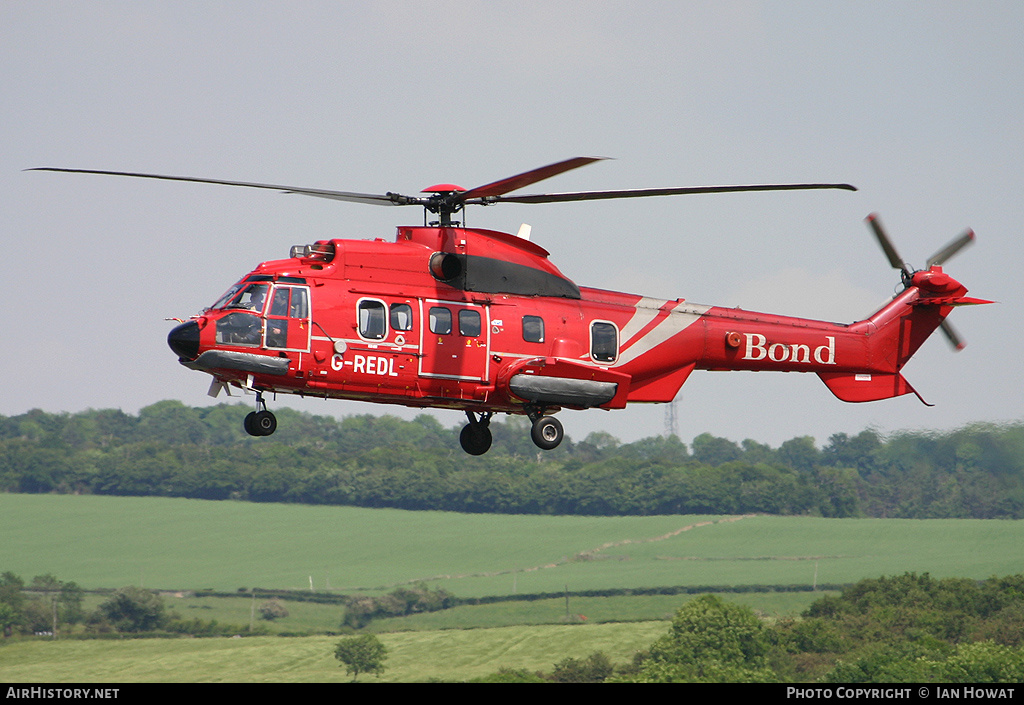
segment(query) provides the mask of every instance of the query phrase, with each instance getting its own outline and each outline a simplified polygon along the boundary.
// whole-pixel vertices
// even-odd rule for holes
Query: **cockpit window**
[[[266,299],[268,288],[268,284],[247,284],[245,288],[234,297],[226,307],[230,309],[243,309],[253,311],[258,313],[262,311]]]
[[[222,308],[240,291],[244,284],[244,282],[239,282],[234,285],[217,300],[211,307],[213,309],[218,309]]]
[[[241,309],[262,312],[263,306],[271,282],[275,281],[274,277],[270,275],[251,274],[227,290],[210,308],[215,310],[222,309]],[[297,277],[280,277],[276,280],[278,284],[305,284],[306,279]],[[297,306],[306,306],[306,301],[304,296],[298,301],[293,295],[291,305],[293,309]],[[297,314],[292,312],[292,317],[305,317],[305,312]],[[275,310],[271,315],[286,315]],[[287,306],[287,291],[285,297],[284,305]],[[275,303],[271,306],[280,305]]]
[[[260,344],[261,336],[261,319],[249,313],[238,312],[228,314],[216,321],[215,341],[219,344],[249,346],[256,346]]]
[[[309,310],[307,296],[307,290],[303,288],[292,288],[291,304],[289,310],[289,316],[293,318],[309,318]]]
[[[289,297],[290,289],[286,287],[278,287],[275,291],[268,316],[283,317],[288,316],[289,304]]]

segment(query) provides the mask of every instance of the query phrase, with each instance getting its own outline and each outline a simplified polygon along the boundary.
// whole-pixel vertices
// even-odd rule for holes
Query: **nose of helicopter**
[[[170,331],[167,338],[168,344],[172,351],[177,354],[180,358],[190,360],[195,359],[199,353],[200,330],[196,321],[187,321],[177,326]]]

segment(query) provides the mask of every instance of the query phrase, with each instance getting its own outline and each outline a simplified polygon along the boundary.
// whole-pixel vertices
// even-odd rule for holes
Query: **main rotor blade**
[[[140,178],[225,185],[265,189],[331,199],[380,205],[407,205],[419,203],[420,199],[393,194],[364,194],[270,184],[189,177],[114,171],[44,167],[29,169],[28,170],[122,176]]]
[[[515,176],[510,177],[471,189],[460,194],[460,199],[482,198],[498,196],[580,167],[606,159],[602,157],[577,157],[534,169]]]
[[[522,203],[546,203],[672,195],[757,191],[832,189],[857,190],[854,186],[847,184],[783,184],[687,187],[597,191],[507,196],[503,194],[606,158],[600,157],[577,157],[533,170],[453,195],[457,203],[485,205],[501,202]],[[338,191],[262,183],[143,173],[102,170],[40,167],[27,170],[106,175],[234,186],[272,190],[337,200],[375,205],[428,205],[432,199],[394,193],[372,194]]]
[[[905,276],[910,276],[911,272],[906,264],[899,255],[891,241],[885,232],[876,214],[870,214],[866,219],[893,268],[901,270]]]
[[[961,249],[974,241],[975,237],[973,230],[969,229],[959,236],[955,238],[942,249],[933,255],[927,262],[927,268],[936,265],[941,265],[948,260]]]
[[[945,318],[940,325],[941,329],[956,351],[960,351],[966,347],[966,344],[947,320]]]
[[[487,204],[502,202],[519,203],[547,203],[660,196],[736,192],[827,189],[858,190],[854,186],[847,184],[767,184],[763,185],[742,185],[658,188],[555,193],[514,196],[489,196],[478,199],[476,203]]]

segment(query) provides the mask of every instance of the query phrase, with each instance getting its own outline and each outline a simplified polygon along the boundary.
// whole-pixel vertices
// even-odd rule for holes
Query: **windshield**
[[[243,282],[239,282],[234,285],[217,300],[210,308],[213,309],[221,309],[240,291],[243,286]]]
[[[267,284],[257,284],[249,283],[243,288],[228,299],[228,303],[221,307],[229,309],[243,309],[253,311],[259,313],[262,311],[269,287]],[[223,298],[228,298],[229,294],[234,293],[229,291]]]
[[[262,301],[258,305],[253,299],[259,292],[250,289],[257,282],[271,282],[274,278],[268,275],[250,274],[227,290],[210,308],[214,310],[228,308],[240,308],[259,311],[262,309]],[[262,287],[262,298],[265,299],[269,283]],[[239,292],[243,292],[240,297]]]

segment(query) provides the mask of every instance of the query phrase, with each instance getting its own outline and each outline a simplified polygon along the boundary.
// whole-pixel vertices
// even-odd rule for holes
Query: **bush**
[[[142,632],[155,630],[165,626],[167,619],[163,600],[155,593],[133,586],[127,586],[118,590],[97,609],[98,620],[93,619],[94,623],[106,623],[120,632]]]

